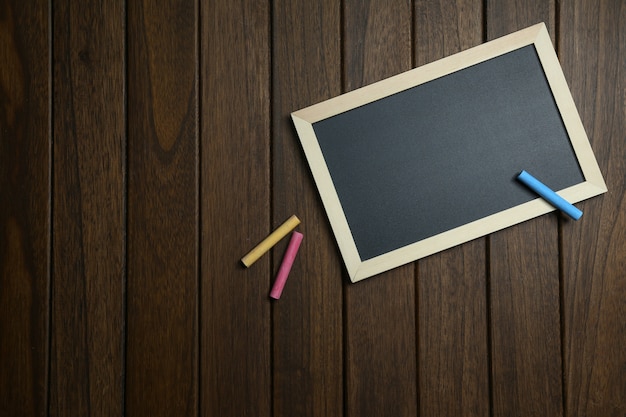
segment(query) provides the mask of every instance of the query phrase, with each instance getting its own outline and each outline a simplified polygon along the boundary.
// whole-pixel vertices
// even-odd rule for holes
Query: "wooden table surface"
[[[626,416],[626,5],[624,0],[414,0],[136,1],[2,0],[0,12],[0,416]],[[289,116],[290,112],[542,21],[546,23],[610,192],[577,205],[586,213],[578,223],[552,213],[453,248],[356,284],[350,283]],[[281,300],[274,302],[267,296],[287,243],[283,241],[248,270],[237,262],[244,253],[292,214],[300,216],[304,241]]]

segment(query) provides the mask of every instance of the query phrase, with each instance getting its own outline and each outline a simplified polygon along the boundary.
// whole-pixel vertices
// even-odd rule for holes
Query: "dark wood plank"
[[[422,261],[419,265],[418,327],[419,331],[419,373],[420,415],[489,416],[489,365],[487,327],[487,311],[485,277],[485,238],[451,249]]]
[[[302,222],[298,228],[305,236],[281,298],[272,304],[273,346],[273,409],[276,416],[308,416],[341,415],[343,410],[342,281],[343,267],[320,200],[289,116],[292,111],[341,93],[340,20],[340,3],[332,0],[311,1],[305,0],[274,1],[272,24],[272,227],[276,227],[292,214],[296,214]],[[272,252],[271,281],[277,271],[288,240],[284,239]]]
[[[482,238],[420,260],[418,267],[419,390],[420,396],[420,415],[463,416],[489,416],[489,366],[487,326],[486,269],[486,239]],[[482,27],[483,10],[481,1],[467,0],[452,2],[443,0],[438,2],[415,2],[415,31],[416,65],[422,65],[480,44],[483,38]]]
[[[415,317],[415,264],[410,264],[357,284],[346,283],[345,287],[346,399],[347,416],[375,415],[380,416],[416,415],[417,410],[416,342]],[[389,2],[383,0],[357,1],[347,0],[344,6],[344,66],[345,90],[349,91],[402,72],[411,68],[411,6],[409,1]]]
[[[491,0],[486,2],[487,41],[506,35],[510,33],[538,23],[544,22],[550,33],[554,44],[555,41],[555,18],[556,10],[554,0],[543,1],[537,0],[526,0],[523,2],[517,2],[514,0]]]
[[[270,256],[266,255],[246,270],[237,260],[270,232],[270,102],[269,7],[267,3],[252,0],[241,2],[202,2],[201,41],[201,100],[202,104],[201,125],[201,204],[202,208],[201,301],[201,416],[267,416],[271,414],[270,302],[268,297],[270,281]]]
[[[493,416],[526,415],[562,415],[561,352],[560,340],[558,214],[552,213],[491,235],[489,241],[490,275],[492,382]],[[526,2],[521,8],[514,1],[502,0],[487,2],[487,39],[492,39],[542,21],[546,24],[554,40],[555,3],[539,0]]]
[[[522,224],[514,230],[508,230],[495,234],[491,239],[491,310],[492,390],[494,415],[562,415],[559,303],[559,285],[557,219],[554,215],[545,217]]]
[[[150,1],[128,3],[128,255],[126,413],[130,415],[170,416],[179,415],[196,415],[198,404],[198,204],[198,93],[197,2],[186,0],[172,1],[157,4]]]
[[[412,13],[410,1],[400,1],[388,3],[381,0],[370,0],[364,1],[344,0],[344,43],[343,47],[344,65],[345,92],[353,90],[411,69],[412,60],[411,43]]]
[[[50,220],[50,152],[51,140],[49,122],[49,78],[50,74],[49,45],[49,9],[46,2],[5,1],[0,4],[0,105],[0,247],[0,415],[44,416],[47,412],[48,357]]]
[[[125,126],[124,67],[125,15],[122,1],[110,2],[97,9],[95,2],[58,1],[54,5],[53,15],[54,41],[54,73],[53,84],[54,140],[52,284],[50,415],[96,415],[121,416],[123,412],[123,367],[125,238],[123,229],[125,222]]]
[[[626,231],[626,157],[624,97],[626,74],[626,44],[623,37],[626,24],[626,3],[622,1],[579,1],[561,3],[559,22],[559,57],[583,122],[609,189],[609,193],[579,204],[584,214],[579,222],[564,222],[562,231],[563,271],[563,297],[565,408],[567,416],[626,416],[626,322]]]
[[[452,2],[444,0],[415,2],[415,65],[420,66],[472,47],[481,44],[484,38],[483,29],[483,2],[479,0],[457,0]]]

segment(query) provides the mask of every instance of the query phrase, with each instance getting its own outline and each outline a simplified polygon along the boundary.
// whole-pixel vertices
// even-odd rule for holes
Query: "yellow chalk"
[[[296,227],[301,222],[294,214],[255,247],[240,260],[247,268],[255,262],[264,254]]]

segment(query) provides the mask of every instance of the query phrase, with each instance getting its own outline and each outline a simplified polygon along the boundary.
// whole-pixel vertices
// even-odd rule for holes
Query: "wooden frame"
[[[369,259],[361,259],[336,189],[313,126],[317,122],[384,98],[508,53],[532,44],[536,51],[584,178],[584,182],[558,191],[559,195],[573,203],[604,193],[607,189],[572,98],[545,25],[541,23],[462,52],[300,110],[291,115],[351,280],[355,282],[474,239],[544,214],[555,209],[540,198],[507,209]]]

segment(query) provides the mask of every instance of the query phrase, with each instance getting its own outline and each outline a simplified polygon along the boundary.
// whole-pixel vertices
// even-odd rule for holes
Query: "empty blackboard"
[[[531,172],[570,201],[575,202],[605,192],[606,188],[571,97],[544,25],[540,24],[480,46],[293,113],[292,117],[352,281],[362,279],[550,211],[551,207],[514,179],[523,168]]]

